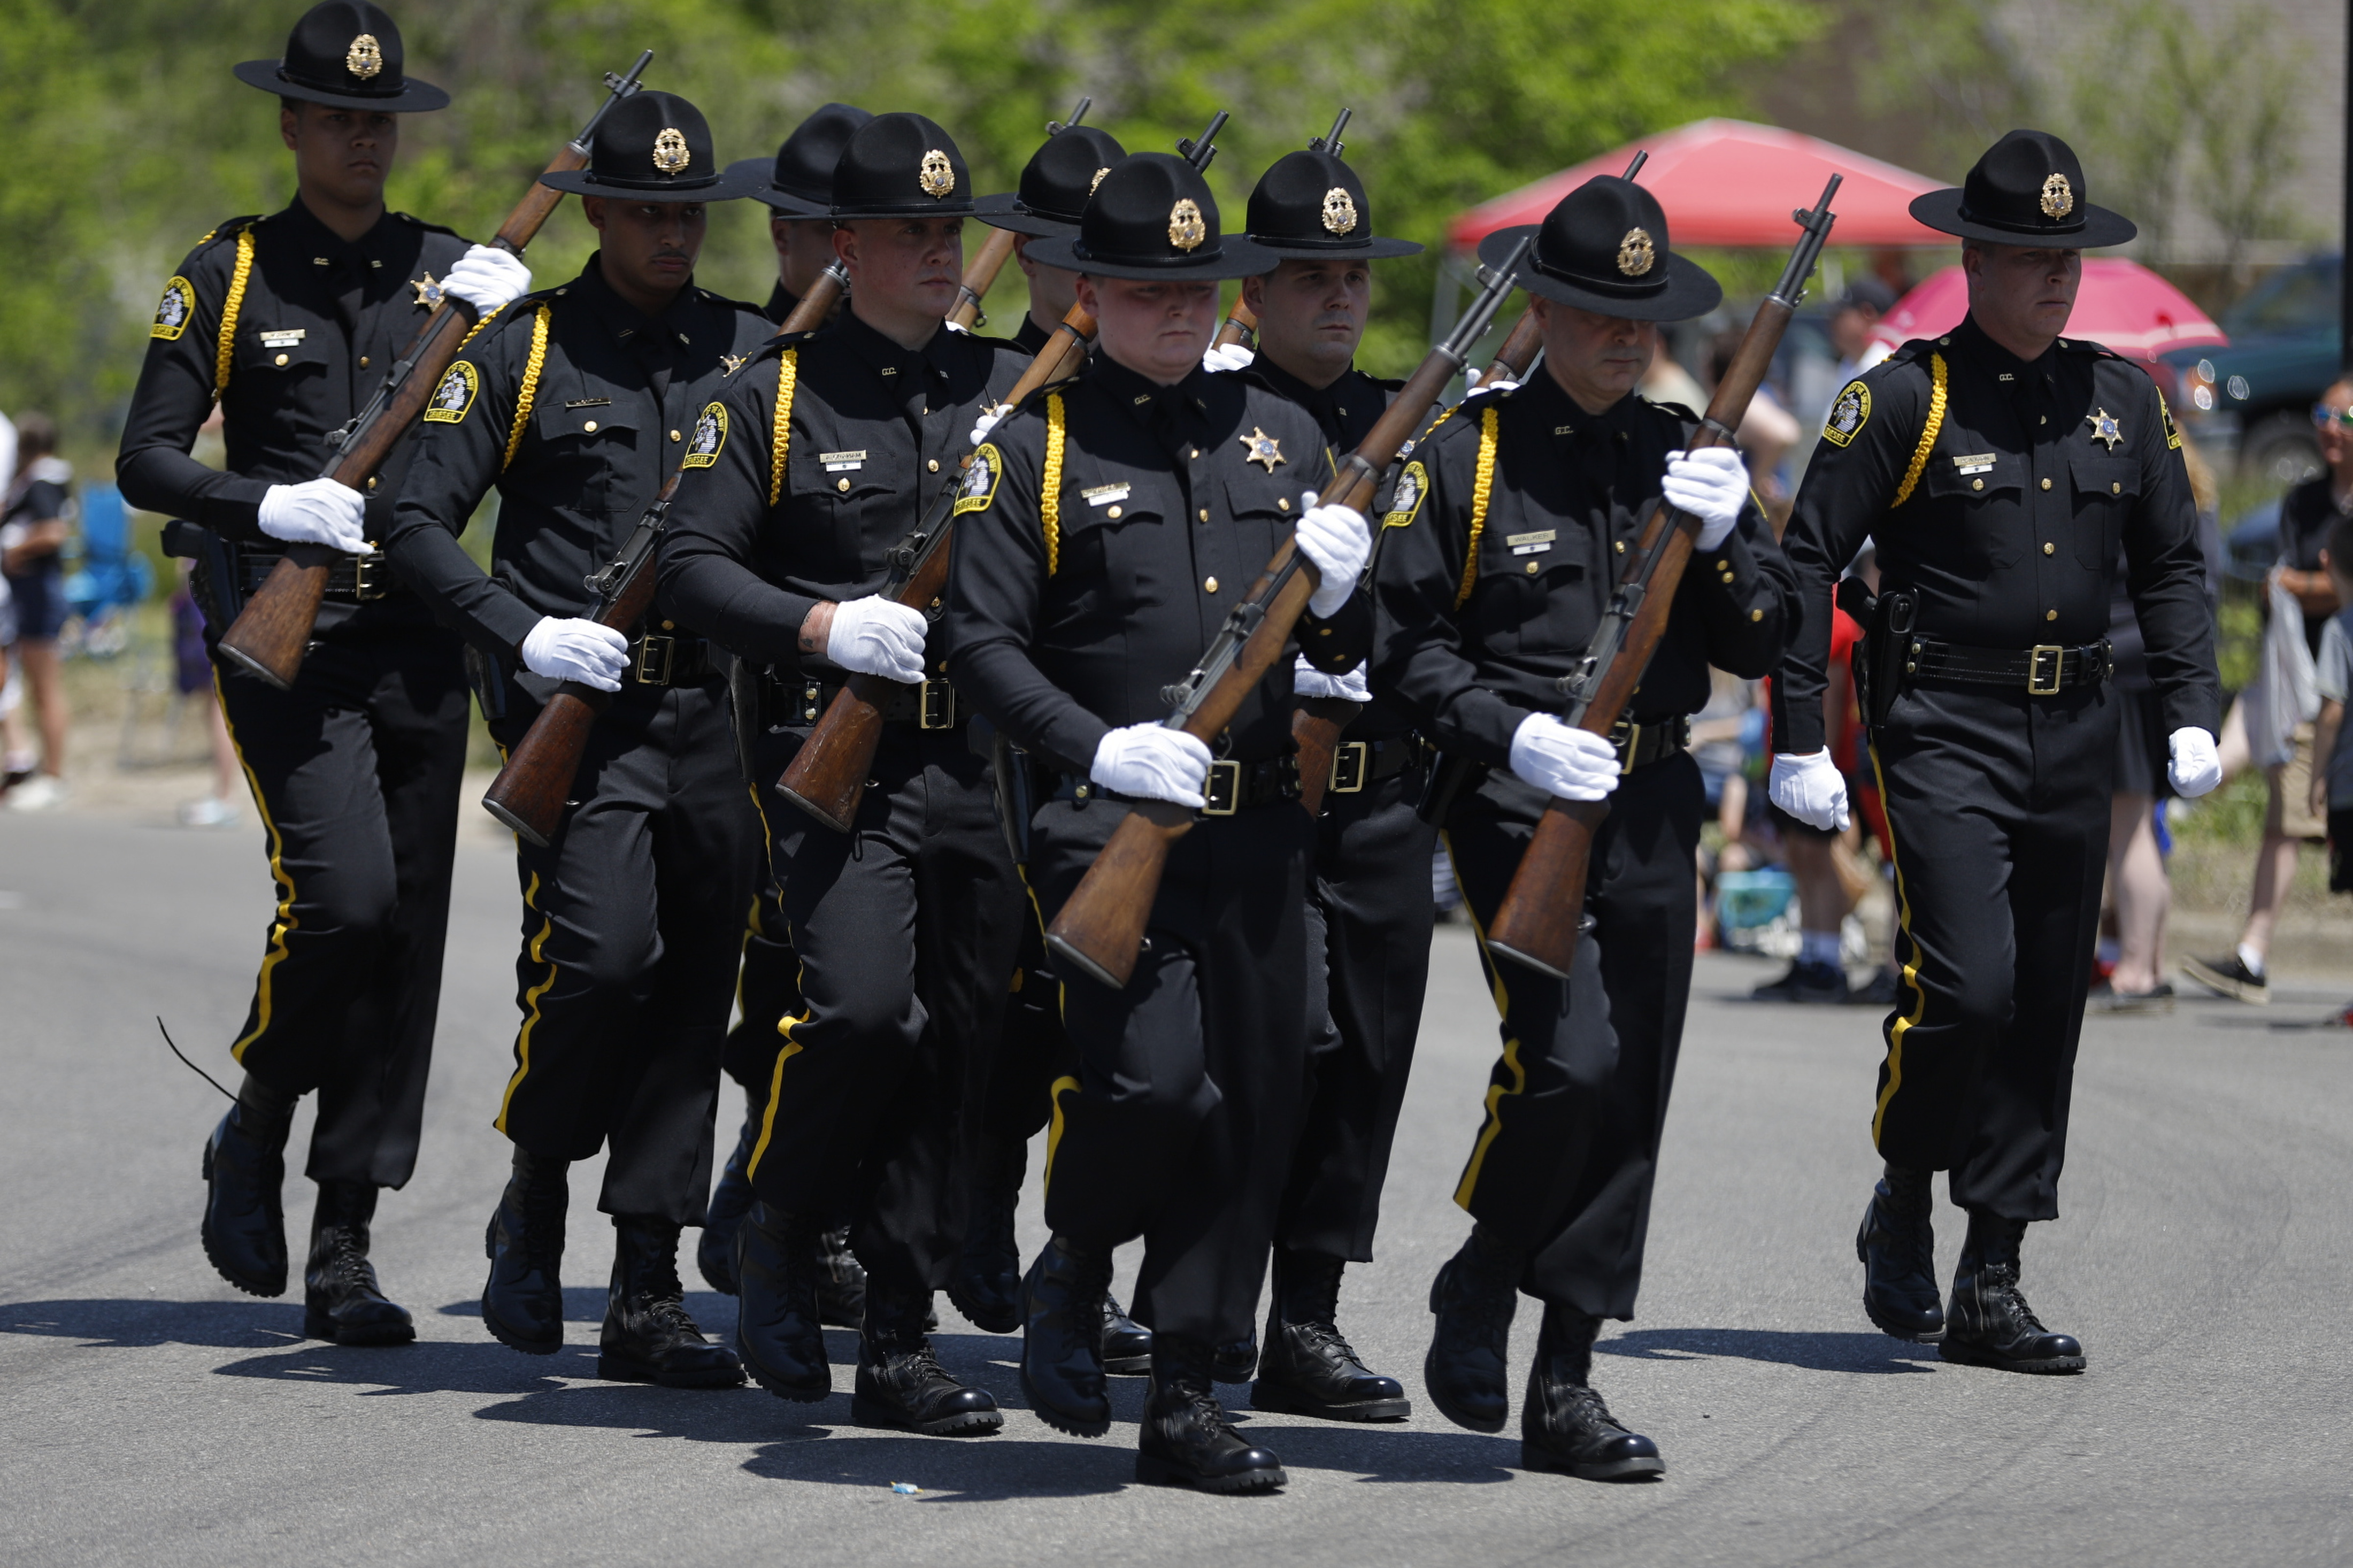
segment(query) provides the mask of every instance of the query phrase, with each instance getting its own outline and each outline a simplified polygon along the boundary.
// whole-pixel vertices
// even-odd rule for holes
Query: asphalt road
[[[245,1004],[269,897],[256,833],[204,836],[91,818],[0,818],[0,1558],[11,1563],[2332,1563],[2353,1558],[2353,1383],[2333,1314],[2353,1292],[2353,1036],[2305,1026],[2347,993],[2310,984],[2264,1012],[2208,1002],[2160,1020],[2094,1020],[2082,1053],[2063,1219],[2030,1236],[2026,1286],[2046,1321],[2085,1340],[2089,1373],[2047,1380],[1954,1367],[1869,1329],[1850,1239],[1874,1168],[1865,1132],[1877,1044],[1871,1015],[1747,1005],[1754,964],[1703,959],[1665,1152],[1641,1317],[1605,1338],[1596,1379],[1620,1415],[1660,1440],[1671,1470],[1662,1484],[1614,1489],[1516,1470],[1517,1439],[1456,1430],[1421,1399],[1426,1283],[1468,1226],[1449,1201],[1496,1036],[1468,941],[1442,930],[1417,1076],[1390,1180],[1380,1263],[1349,1273],[1342,1325],[1421,1407],[1407,1425],[1365,1429],[1271,1415],[1248,1420],[1293,1476],[1281,1496],[1219,1500],[1132,1483],[1141,1383],[1119,1379],[1110,1437],[1066,1439],[1022,1410],[1011,1339],[980,1334],[944,1305],[943,1359],[1009,1408],[1002,1435],[967,1441],[866,1433],[848,1420],[849,1334],[831,1335],[840,1391],[825,1405],[599,1384],[593,1362],[611,1233],[593,1211],[596,1172],[575,1176],[568,1349],[531,1359],[492,1342],[477,1320],[482,1223],[502,1180],[505,1145],[488,1125],[509,1060],[516,891],[508,860],[471,837],[461,856],[436,1079],[417,1179],[382,1205],[375,1249],[388,1289],[419,1314],[419,1344],[350,1350],[300,1340],[300,1299],[255,1301],[216,1279],[197,1248],[198,1150],[221,1100],[164,1052],[153,1016],[217,1072]],[[690,1297],[707,1327],[733,1321],[726,1299]],[[290,1229],[304,1232],[310,1193],[290,1181]],[[1943,1260],[1956,1254],[1960,1215],[1943,1208]],[[1040,1241],[1034,1191],[1023,1215],[1026,1247]]]

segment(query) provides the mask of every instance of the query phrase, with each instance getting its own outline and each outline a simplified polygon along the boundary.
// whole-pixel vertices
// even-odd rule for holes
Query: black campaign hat
[[[954,140],[937,123],[920,114],[900,112],[880,115],[856,129],[832,171],[829,215],[838,219],[897,216],[967,216],[976,210],[968,170]]]
[[[1272,270],[1278,258],[1244,237],[1223,237],[1216,202],[1200,173],[1187,160],[1171,154],[1148,153],[1132,155],[1113,167],[1088,201],[1076,236],[1045,239],[1029,247],[1027,254],[1039,262],[1098,277],[1197,281],[1251,277]]]
[[[586,169],[543,174],[540,184],[585,196],[605,196],[637,202],[707,203],[745,196],[757,174],[746,178],[732,168],[723,171],[715,159],[710,129],[702,112],[687,100],[666,92],[643,89],[613,107],[597,126]]]
[[[1540,225],[1510,226],[1493,232],[1479,244],[1479,259],[1492,267],[1504,264],[1521,237],[1533,234],[1535,241],[1518,275],[1521,285],[1534,295],[1615,318],[1651,321],[1676,321],[1704,315],[1721,301],[1724,291],[1715,279],[1696,264],[1671,251],[1664,213],[1651,193],[1630,180],[1603,174],[1588,181],[1558,202]]]
[[[450,100],[444,89],[404,76],[404,46],[396,25],[385,11],[366,0],[322,0],[304,14],[290,31],[281,59],[242,62],[232,68],[237,78],[248,85],[286,97],[334,106],[413,113],[444,108]]]
[[[1287,153],[1265,172],[1251,193],[1247,208],[1249,239],[1277,257],[1307,259],[1368,259],[1418,254],[1423,247],[1419,244],[1374,236],[1369,204],[1361,180],[1339,156],[1314,149]]]
[[[810,114],[783,142],[774,159],[753,158],[730,164],[729,176],[745,178],[754,182],[749,194],[787,217],[823,218],[829,215],[833,171],[853,133],[874,118],[868,110],[831,101]]]
[[[1128,156],[1123,146],[1106,132],[1077,124],[1055,132],[1032,156],[1021,174],[1018,193],[980,197],[975,214],[987,225],[1032,237],[1068,237],[1077,232],[1086,203],[1111,169]]]
[[[2020,246],[2055,245],[2073,249],[2120,245],[2136,237],[2137,226],[2116,212],[2089,204],[2081,163],[2066,142],[2048,132],[2017,129],[2005,135],[1968,172],[1963,187],[1936,190],[1915,198],[1908,208],[1915,218],[1930,227],[1968,239]]]

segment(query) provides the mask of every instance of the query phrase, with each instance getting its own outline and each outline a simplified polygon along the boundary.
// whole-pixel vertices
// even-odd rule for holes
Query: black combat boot
[[[734,1295],[737,1289],[733,1267],[734,1238],[737,1228],[754,1198],[748,1173],[750,1156],[757,1140],[763,1118],[761,1106],[747,1102],[746,1115],[736,1145],[727,1160],[710,1199],[697,1249],[698,1269],[712,1289],[725,1295]]]
[[[1219,1384],[1248,1384],[1255,1378],[1261,1352],[1254,1329],[1249,1336],[1217,1346],[1212,1358],[1212,1377]]]
[[[1112,1258],[1056,1235],[1032,1265],[1023,1281],[1024,1336],[1020,1376],[1022,1389],[1034,1413],[1052,1427],[1077,1436],[1097,1436],[1108,1430],[1111,1412],[1104,1386],[1103,1342],[1104,1303],[1112,1271]]]
[[[1507,1344],[1525,1256],[1491,1240],[1482,1227],[1475,1227],[1461,1250],[1442,1267],[1430,1289],[1430,1309],[1436,1317],[1432,1342],[1425,1359],[1425,1386],[1440,1413],[1458,1425],[1482,1433],[1501,1433],[1508,1417]]]
[[[1410,1415],[1410,1405],[1398,1381],[1369,1371],[1336,1327],[1336,1303],[1345,1260],[1323,1254],[1278,1248],[1274,1254],[1272,1299],[1250,1405],[1254,1409],[1351,1421],[1403,1420]]]
[[[1152,1332],[1128,1316],[1117,1300],[1106,1290],[1103,1299],[1102,1361],[1104,1372],[1111,1375],[1149,1376]]]
[[[893,1287],[868,1279],[866,1321],[861,1331],[852,1406],[853,1418],[861,1425],[939,1436],[976,1436],[997,1432],[1004,1418],[988,1392],[960,1384],[940,1365],[925,1331],[925,1322],[932,1310],[932,1291]]]
[[[204,1152],[201,1172],[209,1190],[199,1233],[206,1255],[227,1281],[248,1294],[272,1298],[284,1294],[288,1280],[289,1257],[282,1214],[283,1152],[297,1097],[280,1095],[248,1075],[235,1104],[211,1134]]]
[[[1016,1232],[1016,1214],[1026,1168],[1026,1144],[1007,1141],[979,1173],[975,1186],[972,1212],[955,1280],[946,1288],[950,1302],[973,1324],[989,1333],[1011,1333],[1021,1328],[1020,1281],[1022,1271]]]
[[[739,1289],[736,1342],[745,1371],[768,1392],[797,1403],[817,1403],[831,1393],[830,1370],[818,1312],[818,1231],[815,1223],[755,1201],[739,1226],[734,1263]]]
[[[370,1228],[379,1189],[371,1182],[351,1180],[320,1182],[305,1274],[305,1335],[347,1345],[386,1345],[412,1343],[416,1336],[411,1314],[382,1295],[369,1256]]]
[[[563,1344],[564,1307],[560,1272],[568,1198],[567,1161],[539,1159],[519,1146],[512,1152],[512,1174],[486,1231],[485,1249],[491,1265],[481,1300],[482,1321],[496,1339],[512,1348],[533,1354],[554,1354]]]
[[[818,1320],[823,1325],[856,1329],[863,1326],[868,1277],[849,1246],[849,1227],[846,1225],[817,1234],[812,1252]]]
[[[1151,1388],[1140,1430],[1136,1478],[1141,1483],[1188,1485],[1204,1491],[1231,1493],[1270,1490],[1288,1483],[1277,1456],[1245,1440],[1226,1419],[1214,1393],[1211,1347],[1160,1332],[1153,1343]]]
[[[1599,1320],[1561,1306],[1547,1305],[1543,1317],[1522,1413],[1523,1468],[1563,1473],[1588,1480],[1617,1481],[1645,1479],[1663,1476],[1665,1468],[1654,1441],[1618,1423],[1590,1383],[1591,1351],[1600,1326]]]
[[[1889,1164],[1865,1211],[1856,1242],[1857,1255],[1865,1267],[1863,1305],[1870,1321],[1890,1336],[1914,1342],[1935,1342],[1945,1337],[1946,1318],[1935,1275],[1932,1173]]]
[[[2027,1224],[1972,1211],[1953,1288],[1946,1333],[1938,1351],[1946,1361],[2031,1373],[2067,1373],[2084,1371],[2087,1362],[2079,1342],[2072,1336],[2050,1331],[2039,1321],[2020,1289],[2020,1246]]]
[[[733,1388],[744,1383],[743,1368],[733,1352],[707,1339],[684,1308],[676,1258],[681,1227],[655,1217],[616,1215],[616,1254],[608,1290],[608,1307],[600,1335],[599,1378],[649,1384],[675,1388]]]

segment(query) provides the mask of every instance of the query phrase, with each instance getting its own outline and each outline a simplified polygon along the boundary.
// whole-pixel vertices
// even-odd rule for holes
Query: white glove
[[[981,415],[969,435],[969,444],[976,447],[986,440],[988,435],[1009,411],[1008,405],[997,405],[987,408]]]
[[[523,638],[520,649],[524,667],[533,673],[545,678],[575,681],[607,692],[617,692],[627,662],[628,639],[618,631],[587,618],[550,616],[542,618]]]
[[[259,506],[259,526],[264,533],[281,542],[321,544],[346,552],[362,553],[372,550],[362,532],[365,500],[361,493],[337,481],[322,478],[290,485],[272,485],[268,489]]]
[[[1203,370],[1213,374],[1244,370],[1254,362],[1255,355],[1252,351],[1239,344],[1213,344],[1205,354],[1202,363]]]
[[[879,676],[902,684],[914,685],[923,679],[923,658],[928,624],[922,613],[876,595],[838,604],[826,645],[826,657],[842,668]]]
[[[1366,518],[1355,510],[1336,504],[1318,505],[1314,492],[1303,493],[1303,515],[1294,533],[1297,547],[1318,570],[1320,584],[1309,599],[1309,612],[1320,619],[1335,612],[1352,595],[1370,552],[1371,534]]]
[[[1166,800],[1198,810],[1207,803],[1202,791],[1212,759],[1208,746],[1191,734],[1153,721],[1112,730],[1102,738],[1089,772],[1092,781],[1102,787],[1127,795]]]
[[[1738,453],[1726,446],[1687,452],[1669,452],[1662,494],[1669,503],[1699,518],[1703,523],[1695,542],[1700,551],[1715,550],[1730,534],[1749,495],[1749,479]]]
[[[1777,753],[1772,760],[1768,778],[1768,796],[1772,803],[1788,815],[1818,829],[1844,831],[1850,824],[1850,813],[1845,781],[1826,749],[1808,754]]]
[[[1500,376],[1493,380],[1483,382],[1471,390],[1471,395],[1504,392],[1516,389],[1521,384],[1518,380]]]
[[[2177,795],[2183,799],[2193,799],[2210,793],[2221,782],[2222,773],[2215,738],[2201,727],[2186,727],[2174,731],[2169,737],[2168,781]]]
[[[1302,655],[1294,660],[1293,693],[1301,698],[1329,699],[1363,702],[1369,701],[1371,697],[1365,665],[1361,662],[1341,676],[1332,676],[1314,668]]]
[[[1567,724],[1549,713],[1535,713],[1523,720],[1514,733],[1510,758],[1511,772],[1524,782],[1555,797],[1575,801],[1598,801],[1616,790],[1620,775],[1620,763],[1615,749],[1607,739]]]
[[[529,268],[517,257],[499,247],[476,244],[451,268],[440,284],[444,294],[473,304],[479,316],[486,316],[531,291],[533,279]]]

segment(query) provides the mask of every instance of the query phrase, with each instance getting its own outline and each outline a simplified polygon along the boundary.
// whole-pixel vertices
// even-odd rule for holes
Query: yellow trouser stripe
[[[1527,1077],[1519,1058],[1520,1042],[1515,1036],[1506,1035],[1502,1059],[1513,1077],[1509,1087],[1491,1082],[1484,1098],[1485,1121],[1452,1200],[1468,1212],[1485,1158],[1500,1130],[1500,1102],[1504,1096],[1525,1093]],[[1500,1016],[1508,1026],[1508,991],[1503,981],[1501,967],[1487,951],[1483,926],[1462,887],[1458,861],[1454,861],[1450,835],[1441,833],[1451,864],[1455,865],[1458,890],[1463,892],[1462,907],[1471,919],[1490,975],[1493,997]]]
[[[813,1006],[797,1017],[781,1017],[776,1029],[786,1043],[775,1061],[767,1100],[763,1114],[761,1131],[747,1162],[746,1175],[755,1174],[771,1140],[776,1109],[781,1097],[782,1074],[785,1063],[806,1047],[791,1036],[795,1024],[807,1022],[814,1012]],[[773,875],[773,838],[760,790],[754,786],[750,791],[753,805],[762,825],[764,844],[769,847]],[[806,993],[801,982],[805,977],[805,963],[798,963],[797,948],[797,988]],[[787,921],[787,939],[792,934]]]
[[[507,1131],[508,1115],[513,1095],[529,1072],[531,1038],[541,1016],[540,1002],[557,979],[560,965],[543,959],[543,947],[552,931],[552,917],[543,913],[542,925],[529,945],[529,957],[533,963],[547,963],[545,979],[526,992],[523,1000],[525,1020],[518,1035],[515,1050],[518,1064],[504,1091],[494,1128],[503,1133]],[[541,884],[539,876],[534,872],[523,896],[527,909],[538,913],[535,898]]]
[[[1080,1080],[1076,1077],[1066,1075],[1056,1079],[1050,1088],[1050,1100],[1052,1106],[1052,1114],[1049,1131],[1046,1166],[1041,1187],[1041,1195],[1050,1191],[1055,1157],[1066,1125],[1065,1113],[1062,1099],[1063,1093],[1081,1089]]]
[[[269,1030],[273,1012],[273,971],[287,956],[287,935],[300,925],[291,911],[296,889],[282,865],[283,843],[257,776],[247,761],[229,718],[218,671],[215,669],[214,682],[223,721],[269,836],[269,866],[280,894],[266,954],[257,977],[255,1026],[230,1047],[233,1058],[242,1065],[244,1055],[250,1044]]]
[[[1878,1098],[1872,1126],[1875,1146],[1881,1137],[1887,1108],[1903,1080],[1903,1043],[1908,1031],[1919,1024],[1925,1013],[1926,993],[1918,979],[1920,948],[1913,935],[1907,888],[1895,846],[1892,810],[1887,810],[1888,837],[1898,896],[1899,929],[1905,942],[1908,962],[1901,968],[1900,984],[1911,989],[1915,999],[1910,1013],[1897,1016],[1888,1030],[1887,1082]],[[1889,800],[1876,746],[1872,748],[1873,763],[1883,809]]]

